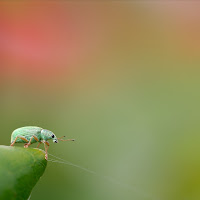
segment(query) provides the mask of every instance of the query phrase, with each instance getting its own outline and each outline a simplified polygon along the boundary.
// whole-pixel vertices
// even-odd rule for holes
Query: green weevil
[[[61,139],[66,136],[63,136],[57,139],[56,135],[53,132],[43,128],[35,126],[25,126],[27,127],[22,127],[17,129],[12,132],[11,137],[11,146],[12,146],[16,143],[25,143],[24,148],[28,148],[32,143],[40,142],[39,143],[37,147],[38,149],[41,143],[45,144],[44,145],[45,151],[46,152],[45,157],[46,161],[48,158],[48,153],[49,143],[50,142],[46,141],[52,139],[54,143],[58,143],[58,140],[65,141],[74,141],[74,139],[69,139],[65,140]]]

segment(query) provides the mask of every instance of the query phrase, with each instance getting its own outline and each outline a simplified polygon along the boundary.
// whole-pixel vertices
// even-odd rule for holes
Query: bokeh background
[[[9,145],[11,132],[16,128],[28,125],[35,125],[51,130],[58,136],[65,135],[69,138],[75,138],[77,142],[62,142],[50,145],[49,152],[64,159],[97,172],[98,175],[91,174],[74,167],[58,163],[49,162],[45,173],[32,192],[31,200],[58,199],[83,200],[149,200],[199,200],[200,194],[200,74],[199,66],[200,62],[200,3],[190,1],[135,2],[106,2],[102,3],[53,1],[12,1],[0,3],[0,117],[1,137],[0,144]]]

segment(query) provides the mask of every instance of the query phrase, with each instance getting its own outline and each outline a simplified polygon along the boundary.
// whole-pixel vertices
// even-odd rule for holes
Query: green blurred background
[[[50,144],[49,152],[64,159],[97,172],[100,176],[91,174],[74,167],[62,164],[49,162],[45,173],[32,192],[31,200],[58,199],[83,200],[124,200],[198,200],[200,196],[200,103],[200,72],[199,68],[200,60],[200,24],[199,3],[190,2],[186,3],[176,2],[150,3],[113,2],[102,3],[51,1],[47,2],[21,1],[18,2],[0,3],[0,117],[1,137],[0,144],[9,145],[11,132],[20,126],[35,125],[51,130],[58,136],[65,135],[69,138],[75,138],[77,142],[61,142],[57,144]],[[103,176],[108,176],[115,180],[109,180]]]

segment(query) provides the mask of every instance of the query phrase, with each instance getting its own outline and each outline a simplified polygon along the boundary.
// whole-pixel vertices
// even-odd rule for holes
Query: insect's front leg
[[[44,145],[46,154],[45,155],[45,159],[48,160],[48,152],[47,152],[50,144],[48,143],[50,142],[46,141],[43,140]],[[46,147],[46,145],[47,145],[47,146]]]

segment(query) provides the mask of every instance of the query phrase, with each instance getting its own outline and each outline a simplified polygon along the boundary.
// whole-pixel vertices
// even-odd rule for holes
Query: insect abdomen
[[[17,136],[21,136],[26,138],[29,141],[32,136],[35,135],[40,141],[40,135],[42,128],[34,126],[25,126],[27,127],[22,127],[17,129],[12,132],[11,139],[11,144],[14,141]],[[25,143],[27,142],[21,139],[19,137],[16,141],[16,143]],[[32,143],[36,142],[33,138]]]

